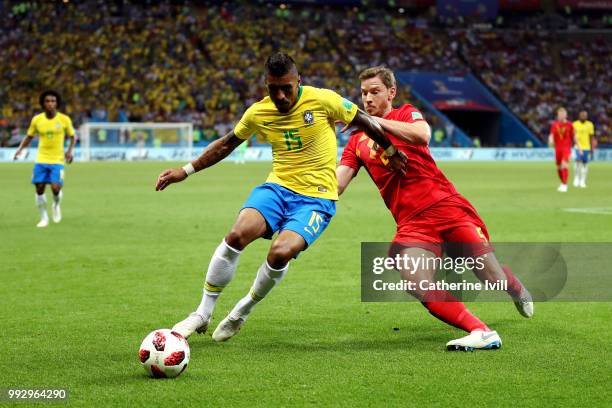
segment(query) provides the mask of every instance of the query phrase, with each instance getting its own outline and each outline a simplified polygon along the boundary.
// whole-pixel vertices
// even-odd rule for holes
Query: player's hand
[[[169,184],[180,182],[187,178],[187,173],[181,168],[177,169],[169,169],[165,171],[160,174],[157,180],[156,187],[156,191],[161,191],[165,189]]]
[[[407,163],[408,159],[406,155],[402,151],[398,149],[392,156],[388,157],[389,161],[389,166],[395,171],[405,175],[407,170]]]
[[[15,153],[13,159],[14,161],[18,160],[21,153],[21,151],[19,148]]]
[[[72,163],[73,159],[73,154],[69,151],[65,153],[65,159],[68,164]]]

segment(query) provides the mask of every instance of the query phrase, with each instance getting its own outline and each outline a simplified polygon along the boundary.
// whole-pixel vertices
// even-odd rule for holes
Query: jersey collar
[[[390,111],[385,115],[384,114],[383,119],[385,119],[390,115],[392,115],[390,114],[396,110],[396,109],[392,107]]]
[[[294,104],[290,110],[287,114],[292,113],[298,104],[302,95],[303,90],[303,86],[301,85],[299,85],[298,96]]]

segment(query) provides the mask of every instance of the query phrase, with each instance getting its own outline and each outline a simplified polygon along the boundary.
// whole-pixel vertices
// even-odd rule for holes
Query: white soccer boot
[[[568,187],[567,184],[560,184],[557,190],[559,192],[566,192],[568,191]]]
[[[461,338],[449,341],[446,345],[448,351],[468,351],[488,349],[497,349],[501,348],[502,342],[496,331],[492,331],[474,330],[468,335]]]
[[[41,228],[47,227],[49,225],[49,221],[48,217],[43,217],[45,218],[42,218],[36,226],[36,227]]]
[[[531,294],[526,290],[528,289],[523,288],[520,293],[518,297],[514,299],[514,303],[517,309],[522,316],[527,318],[531,318],[534,313],[534,305],[533,300]]]
[[[579,187],[584,188],[588,187],[587,186],[584,180],[580,182]]]
[[[223,342],[228,340],[234,336],[239,332],[241,327],[245,321],[245,319],[241,318],[234,320],[227,316],[219,324],[215,330],[212,335],[213,340],[219,342]]]
[[[173,326],[172,331],[176,331],[184,337],[187,338],[195,332],[202,334],[206,332],[209,324],[209,320],[204,320],[204,318],[195,312],[192,312],[188,317],[181,321],[177,323]]]

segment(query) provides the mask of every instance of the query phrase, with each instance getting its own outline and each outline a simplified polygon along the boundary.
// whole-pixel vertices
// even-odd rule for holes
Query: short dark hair
[[[56,99],[57,103],[57,107],[59,108],[61,104],[61,99],[59,93],[53,90],[47,90],[43,92],[42,92],[39,98],[40,107],[44,109],[44,102],[46,97],[49,96],[54,96]]]
[[[285,75],[293,69],[297,69],[295,62],[292,57],[285,53],[281,52],[276,52],[268,57],[265,64],[265,72],[275,77],[280,77]]]

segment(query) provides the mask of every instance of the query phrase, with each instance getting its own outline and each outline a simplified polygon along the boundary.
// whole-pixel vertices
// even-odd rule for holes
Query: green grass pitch
[[[529,321],[519,316],[511,303],[471,303],[469,308],[500,333],[505,344],[498,352],[446,353],[444,342],[464,334],[435,320],[419,303],[360,303],[359,253],[361,241],[388,241],[393,237],[394,223],[373,185],[363,170],[339,203],[336,216],[317,243],[293,262],[285,279],[255,310],[239,335],[226,344],[215,344],[208,334],[191,337],[192,360],[186,372],[176,380],[147,379],[138,360],[138,345],[152,329],[168,327],[194,309],[199,301],[204,273],[213,250],[230,227],[252,187],[264,181],[271,164],[220,164],[162,192],[154,192],[155,177],[170,164],[157,162],[121,163],[95,162],[68,166],[62,223],[41,230],[34,227],[38,219],[30,177],[32,164],[0,164],[0,324],[1,332],[0,387],[58,387],[70,390],[69,406],[383,406],[610,406],[612,303],[537,303],[535,317]],[[553,163],[441,163],[443,169],[459,190],[474,204],[489,227],[493,242],[561,241],[602,242],[611,240],[612,214],[564,212],[564,208],[611,208],[612,164],[592,163],[588,189],[556,193],[557,181]],[[214,315],[213,328],[240,297],[246,293],[270,243],[261,239],[247,248],[240,261],[236,277],[223,294]]]

